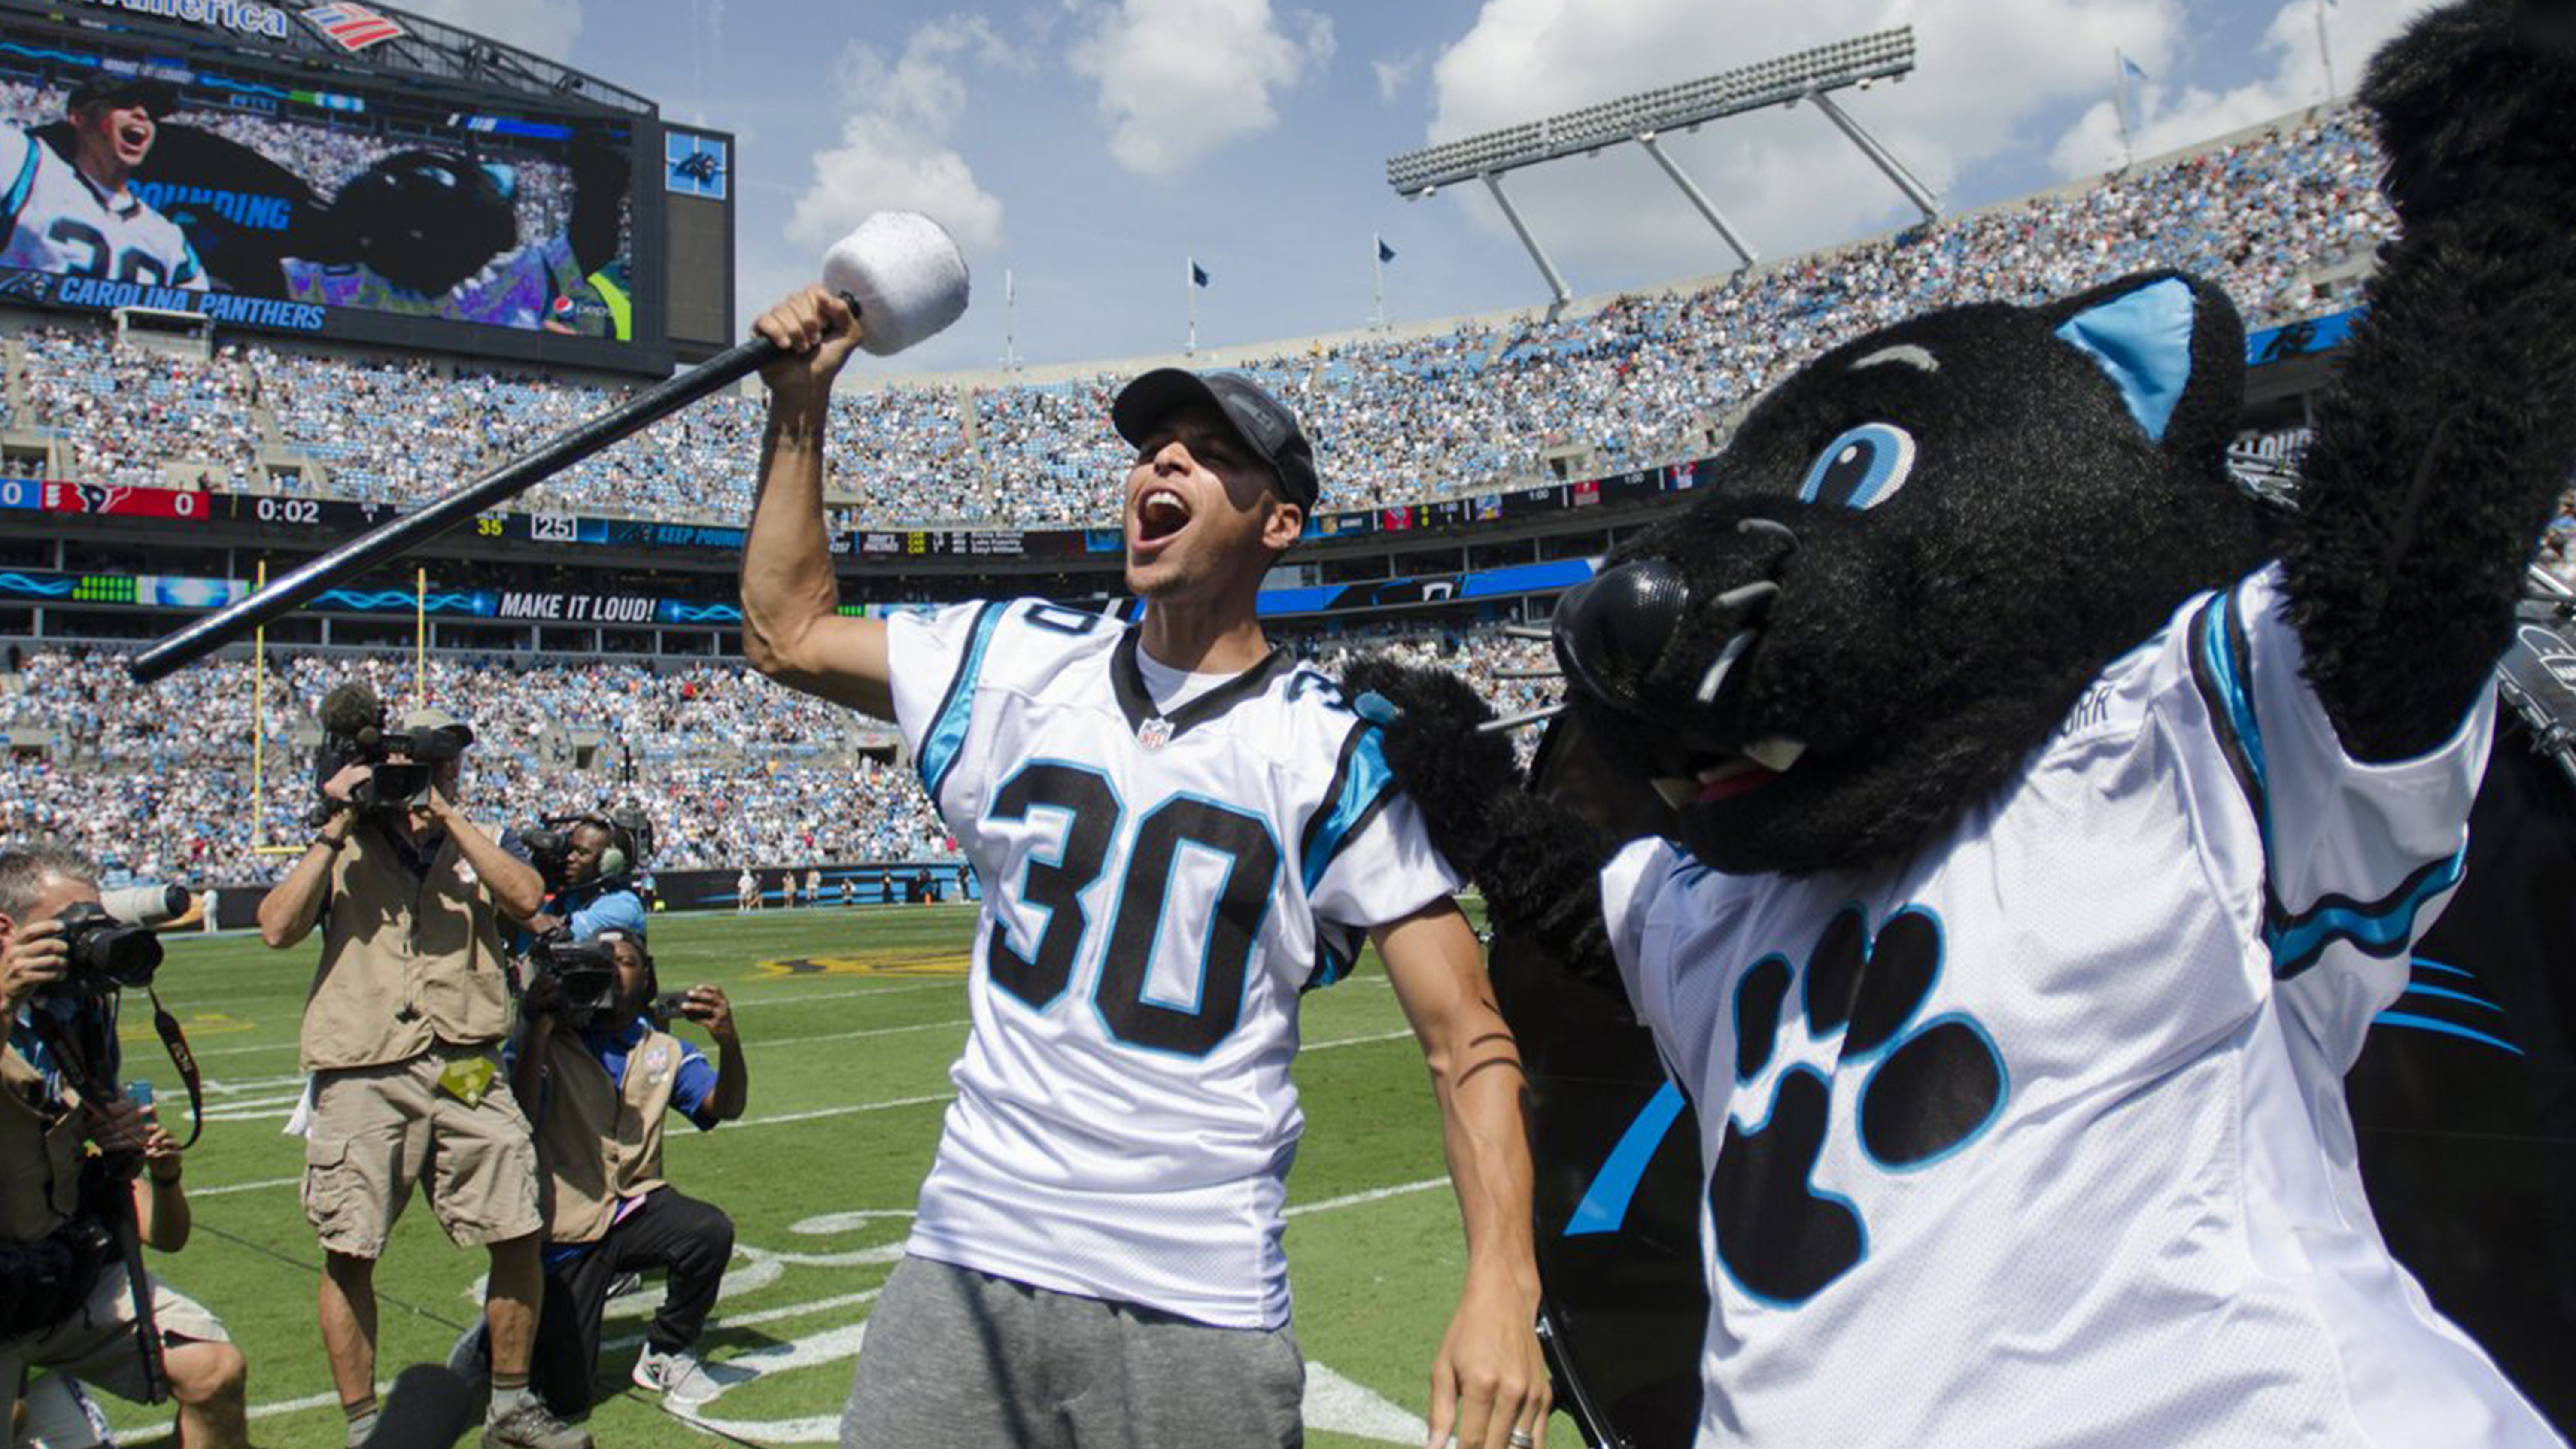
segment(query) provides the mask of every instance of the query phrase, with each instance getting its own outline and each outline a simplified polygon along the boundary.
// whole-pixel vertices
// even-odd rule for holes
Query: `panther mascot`
[[[1833,349],[1781,383],[1749,412],[1688,512],[1624,543],[1558,609],[1553,633],[1577,728],[1606,771],[1671,803],[1671,836],[1624,840],[1575,805],[1526,792],[1487,707],[1453,676],[1363,660],[1346,680],[1447,855],[1478,882],[1497,928],[1623,995],[1699,1124],[1701,1261],[1709,1301],[1690,1436],[1697,1445],[2554,1445],[2558,1434],[2389,1254],[2363,1192],[2342,1081],[2378,1012],[2406,988],[2410,949],[2455,888],[2496,721],[2491,672],[2509,637],[2523,571],[2576,457],[2576,6],[2475,0],[2423,16],[2373,60],[2365,88],[2403,236],[2386,247],[2286,510],[2240,491],[2224,464],[2243,389],[2243,324],[2222,292],[2185,274],[2139,274],[2045,306],[1969,305],[1919,316]]]

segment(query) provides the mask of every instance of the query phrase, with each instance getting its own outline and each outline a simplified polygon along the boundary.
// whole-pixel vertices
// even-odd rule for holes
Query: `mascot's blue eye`
[[[1915,441],[1907,431],[1892,424],[1874,423],[1852,428],[1829,443],[1814,462],[1800,488],[1799,501],[1839,505],[1862,511],[1876,506],[1900,490],[1910,474],[1916,455]]]

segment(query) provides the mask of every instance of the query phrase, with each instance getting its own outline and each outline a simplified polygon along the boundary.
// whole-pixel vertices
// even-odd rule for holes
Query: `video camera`
[[[384,705],[366,684],[352,681],[335,687],[326,695],[317,713],[325,733],[316,761],[318,786],[353,763],[372,766],[372,776],[353,793],[352,803],[363,812],[405,808],[427,797],[436,765],[460,757],[466,742],[450,731],[387,732]],[[390,763],[399,754],[406,763]]]
[[[553,980],[557,996],[551,1014],[564,1025],[579,1030],[614,1009],[618,993],[615,952],[601,942],[575,942],[567,931],[556,931],[536,938],[529,951],[534,981]]]

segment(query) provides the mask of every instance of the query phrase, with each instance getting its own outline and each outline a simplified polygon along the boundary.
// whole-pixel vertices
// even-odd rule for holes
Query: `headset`
[[[609,844],[600,856],[596,877],[586,885],[597,886],[619,881],[644,864],[655,851],[655,834],[650,819],[634,807],[616,807],[607,809],[544,817],[539,823],[544,831],[568,834],[582,825],[596,828],[608,834]]]

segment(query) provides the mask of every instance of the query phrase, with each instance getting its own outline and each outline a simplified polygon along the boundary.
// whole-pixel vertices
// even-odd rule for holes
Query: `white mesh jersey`
[[[0,124],[0,223],[7,225],[6,242],[0,244],[0,267],[197,290],[208,287],[204,271],[180,227],[126,190],[107,196],[69,161],[25,131]]]
[[[2384,1246],[2364,1194],[2341,1083],[2375,1014],[2407,986],[2410,947],[2455,886],[2493,722],[2491,696],[2432,754],[2391,765],[2351,761],[2301,674],[2300,641],[2283,618],[2277,569],[2187,604],[2161,635],[2107,669],[2013,785],[1915,858],[1861,872],[1794,878],[1722,876],[1661,841],[1630,845],[1604,875],[1605,904],[1625,985],[1701,1122],[1701,1162],[1711,1164],[1700,1234],[1713,1306],[1703,1345],[1704,1411],[1697,1442],[1861,1445],[2554,1445],[2560,1441],[2471,1341],[2436,1313]]]
[[[1385,768],[1375,728],[1351,713],[1332,681],[1279,655],[1162,716],[1137,670],[1138,632],[1107,618],[1036,601],[963,605],[888,621],[897,723],[941,814],[977,872],[984,899],[971,966],[972,1032],[951,1076],[957,1089],[908,1247],[918,1255],[1060,1291],[1130,1302],[1220,1326],[1275,1328],[1290,1316],[1281,1234],[1284,1181],[1303,1123],[1290,1073],[1301,992],[1345,973],[1366,928],[1405,917],[1459,886]]]

